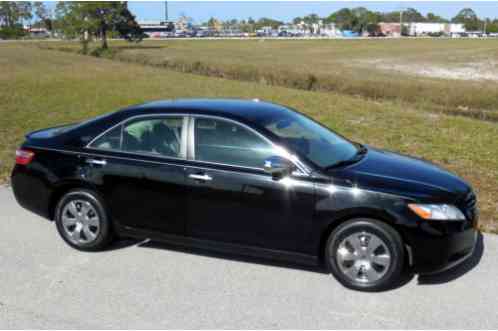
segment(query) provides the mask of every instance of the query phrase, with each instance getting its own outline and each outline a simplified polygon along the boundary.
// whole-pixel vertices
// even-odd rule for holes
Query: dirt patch
[[[473,62],[441,65],[430,63],[414,63],[414,64],[390,62],[386,64],[386,60],[373,60],[366,62],[371,66],[375,66],[376,69],[400,72],[406,74],[435,78],[465,80],[480,81],[487,80],[498,81],[498,61],[488,60],[480,62]]]

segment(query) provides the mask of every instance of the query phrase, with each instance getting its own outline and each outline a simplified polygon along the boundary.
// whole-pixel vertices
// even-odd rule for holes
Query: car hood
[[[409,197],[420,201],[443,202],[452,202],[470,190],[470,186],[462,179],[446,170],[427,161],[383,150],[368,147],[368,151],[365,156],[361,161],[341,169],[336,169],[331,172],[332,177],[345,179],[352,184],[361,188]]]

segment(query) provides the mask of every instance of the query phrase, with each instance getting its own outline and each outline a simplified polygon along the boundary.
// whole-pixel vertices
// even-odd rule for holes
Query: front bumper
[[[426,274],[426,275],[439,273],[445,271],[454,267],[462,263],[471,257],[474,253],[476,246],[478,235],[478,231],[473,231],[474,235],[473,241],[470,245],[470,243],[458,251],[455,252],[446,259],[441,263],[435,267],[431,268],[426,268],[425,272],[423,268],[417,272],[421,274]]]
[[[405,232],[405,238],[410,248],[413,271],[420,274],[428,274],[437,273],[451,268],[461,263],[470,257],[473,253],[476,246],[478,235],[478,231],[472,227],[454,229],[460,225],[454,224],[440,224],[442,223],[431,224],[428,222],[421,225],[416,229],[412,229]]]

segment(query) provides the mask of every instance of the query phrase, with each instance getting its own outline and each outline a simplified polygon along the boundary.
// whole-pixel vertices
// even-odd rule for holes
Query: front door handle
[[[212,177],[206,174],[190,174],[188,177],[195,180],[204,181],[211,181],[212,179]]]
[[[106,160],[92,159],[86,159],[86,163],[96,165],[103,166],[107,164]]]

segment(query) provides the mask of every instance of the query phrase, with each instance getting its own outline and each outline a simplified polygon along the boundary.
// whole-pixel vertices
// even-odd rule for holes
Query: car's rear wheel
[[[55,220],[58,231],[64,241],[74,248],[85,251],[91,251],[100,250],[106,247],[112,239],[112,229],[104,208],[104,205],[97,193],[87,190],[72,190],[63,196],[58,203],[55,214]]]
[[[383,222],[371,219],[351,219],[338,226],[331,234],[328,239],[325,254],[326,262],[334,276],[345,286],[351,289],[376,291],[390,288],[399,282],[403,266],[404,256],[404,251],[401,237],[393,228]]]

